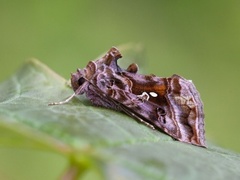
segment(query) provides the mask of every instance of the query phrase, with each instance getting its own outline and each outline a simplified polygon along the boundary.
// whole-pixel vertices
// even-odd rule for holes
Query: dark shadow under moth
[[[77,72],[71,75],[71,84],[75,94],[72,95],[64,101],[55,103],[51,103],[48,105],[57,105],[67,103],[76,95],[81,95],[85,93],[87,98],[95,105],[113,109],[119,111],[123,112],[145,124],[153,129],[157,129],[164,132],[179,141],[192,144],[197,146],[206,147],[205,140],[204,120],[203,105],[199,94],[191,80],[187,80],[180,76],[176,75],[166,78],[159,77],[152,75],[145,75],[137,74],[138,68],[137,64],[131,64],[126,70],[119,67],[117,63],[117,60],[122,57],[120,52],[114,46],[101,58],[95,61],[90,61],[84,69],[77,69]]]

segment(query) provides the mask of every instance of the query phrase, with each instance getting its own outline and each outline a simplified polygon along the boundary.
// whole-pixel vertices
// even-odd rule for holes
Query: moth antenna
[[[48,104],[49,106],[56,105],[60,105],[68,103],[76,94],[75,93],[73,94],[63,101],[57,102],[53,102]]]

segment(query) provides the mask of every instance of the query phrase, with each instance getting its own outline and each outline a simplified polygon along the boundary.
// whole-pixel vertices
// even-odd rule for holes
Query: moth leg
[[[70,96],[65,100],[58,102],[53,102],[48,104],[49,106],[54,105],[60,105],[68,103],[76,94],[75,93]]]
[[[133,116],[137,118],[136,119],[140,120],[139,121],[147,126],[152,129],[155,130],[155,127],[147,122],[143,120],[142,119],[137,117],[138,116]]]
[[[86,81],[80,86],[79,86],[77,90],[75,90],[75,92],[65,100],[58,102],[53,102],[48,104],[49,106],[52,105],[60,105],[68,103],[75,95],[83,94],[85,86],[89,83]]]

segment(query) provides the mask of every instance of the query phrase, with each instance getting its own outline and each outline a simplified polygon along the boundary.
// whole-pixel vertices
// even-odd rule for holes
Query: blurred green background
[[[39,59],[65,78],[69,78],[69,73],[75,71],[76,67],[83,68],[88,61],[107,51],[110,47],[131,42],[141,43],[145,46],[146,73],[152,73],[161,76],[170,76],[175,73],[183,76],[188,79],[192,79],[199,91],[205,106],[206,121],[206,135],[208,140],[228,149],[240,152],[239,130],[240,122],[238,115],[240,98],[238,94],[240,90],[240,50],[240,1],[236,0],[222,1],[164,1],[160,0],[144,1],[110,0],[102,1],[66,1],[60,0],[56,1],[16,0],[8,1],[0,0],[0,82],[15,72],[26,60],[32,57]],[[0,175],[8,172],[4,162],[9,160],[12,155],[24,154],[26,161],[37,167],[43,164],[46,169],[53,166],[50,162],[56,162],[55,156],[48,153],[37,152],[27,153],[22,150],[12,150],[0,149]],[[32,158],[39,157],[38,153],[45,161],[33,161]],[[58,161],[64,162],[59,156]],[[16,162],[16,168],[21,168]]]

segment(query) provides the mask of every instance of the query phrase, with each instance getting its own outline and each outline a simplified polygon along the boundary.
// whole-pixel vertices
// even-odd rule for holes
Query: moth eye
[[[78,85],[81,86],[85,81],[86,80],[82,77],[78,79]]]

